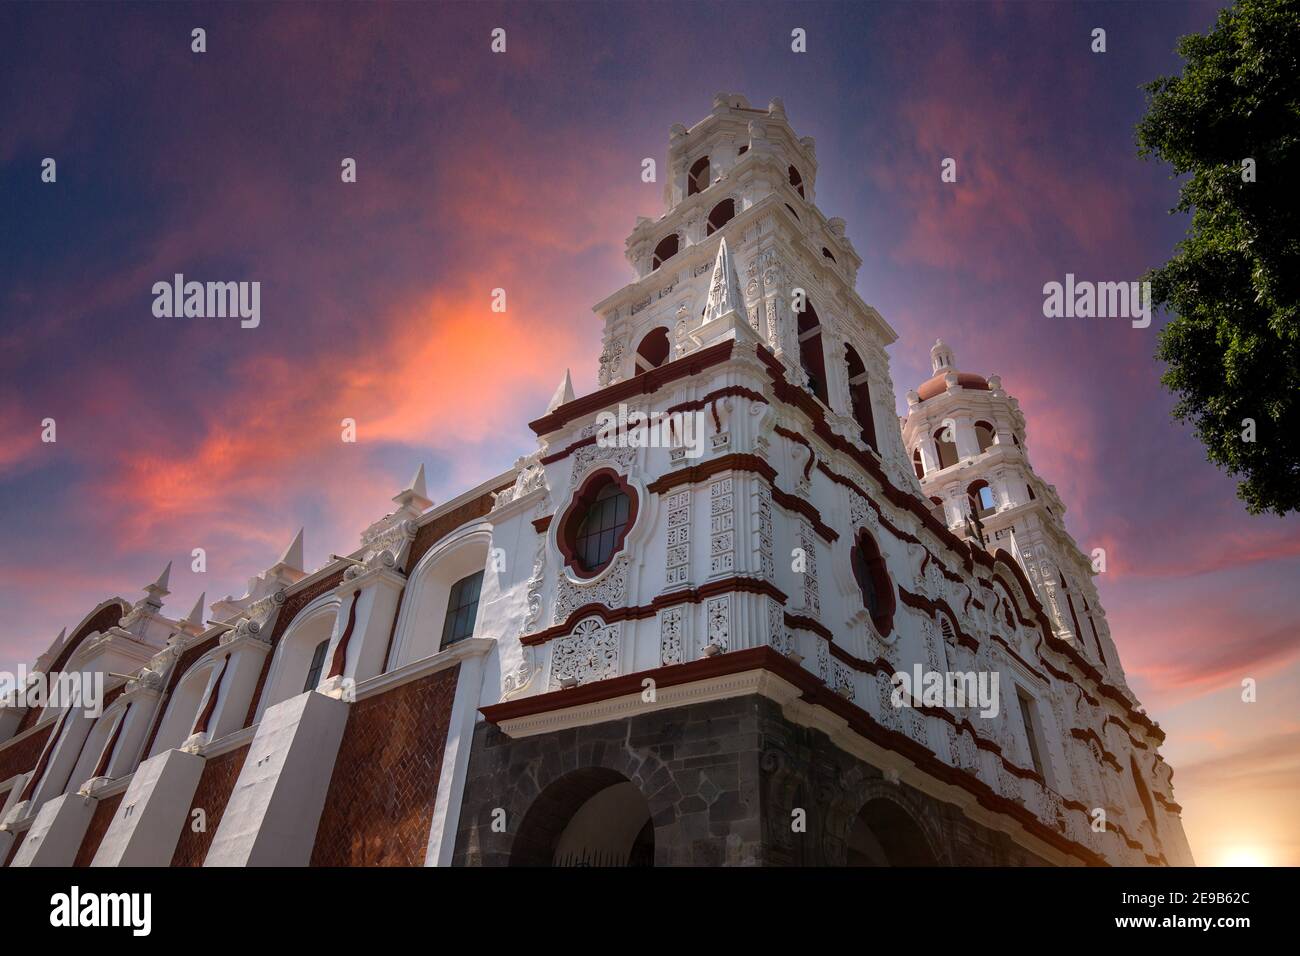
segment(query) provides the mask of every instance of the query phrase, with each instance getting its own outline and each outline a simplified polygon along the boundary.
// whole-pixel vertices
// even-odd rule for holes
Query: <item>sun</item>
[[[1234,867],[1262,867],[1270,865],[1267,856],[1266,852],[1256,847],[1234,847],[1225,852],[1220,865]]]

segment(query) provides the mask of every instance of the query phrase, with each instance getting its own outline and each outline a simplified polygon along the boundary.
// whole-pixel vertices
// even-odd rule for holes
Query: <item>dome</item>
[[[923,382],[917,389],[918,398],[923,401],[946,392],[947,387],[945,380],[946,376],[953,369],[946,369]],[[982,390],[989,390],[988,380],[976,373],[955,372],[959,387]]]

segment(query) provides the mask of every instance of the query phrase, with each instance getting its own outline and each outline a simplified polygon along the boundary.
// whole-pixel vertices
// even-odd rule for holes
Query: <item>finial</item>
[[[300,528],[292,541],[277,563],[296,570],[303,570],[303,546],[304,528]]]
[[[570,370],[566,368],[564,377],[554,393],[545,410],[549,413],[562,405],[575,400],[575,394],[571,379]]]
[[[170,593],[168,588],[170,571],[173,563],[169,561],[155,582],[145,587],[146,596],[145,601],[154,607],[159,608],[163,605],[162,599]]]
[[[734,311],[743,312],[743,303],[740,296],[739,281],[725,238],[720,243],[710,283],[708,297],[705,309],[705,323],[712,321]]]
[[[194,605],[185,622],[186,623],[200,630],[203,630],[203,612],[206,596],[206,592],[202,592],[199,596]]]
[[[422,512],[430,506],[432,502],[427,495],[425,472],[425,465],[421,463],[406,488],[399,492],[392,500],[401,506],[410,506],[415,512]]]

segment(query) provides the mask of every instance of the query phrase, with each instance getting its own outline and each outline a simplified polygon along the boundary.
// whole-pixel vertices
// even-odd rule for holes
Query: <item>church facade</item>
[[[597,391],[577,398],[567,376],[531,428],[538,447],[506,472],[436,508],[426,495],[422,468],[350,553],[307,572],[300,535],[245,591],[182,615],[166,611],[167,571],[134,602],[112,597],[90,611],[32,667],[39,675],[103,674],[102,708],[9,703],[0,710],[0,858],[9,866],[468,865],[1184,865],[1192,862],[1160,746],[1165,736],[1129,690],[1092,578],[1099,557],[1084,555],[1065,529],[1061,498],[1029,465],[1025,416],[997,377],[961,372],[943,341],[932,349],[933,377],[907,393],[908,416],[898,419],[886,350],[896,333],[854,290],[860,260],[841,221],[818,209],[815,141],[795,135],[778,100],[759,110],[736,94],[719,94],[703,121],[671,129],[663,216],[638,221],[625,247],[635,279],[594,307],[605,327]],[[634,428],[610,430],[610,420],[663,422],[656,441]]]

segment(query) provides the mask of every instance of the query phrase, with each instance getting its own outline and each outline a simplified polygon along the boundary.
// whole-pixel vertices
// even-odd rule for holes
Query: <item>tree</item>
[[[1190,228],[1168,263],[1150,273],[1152,300],[1175,316],[1161,332],[1156,356],[1168,365],[1160,381],[1179,397],[1172,414],[1193,426],[1211,461],[1240,478],[1238,494],[1251,514],[1300,512],[1300,378],[1297,356],[1300,333],[1300,142],[1300,0],[1241,0],[1221,13],[1210,33],[1181,37],[1177,51],[1187,61],[1181,76],[1159,78],[1146,86],[1149,110],[1136,129],[1140,156],[1169,162],[1176,176],[1186,175],[1174,213],[1192,212]],[[1254,435],[1248,434],[1246,418],[1255,422]]]

